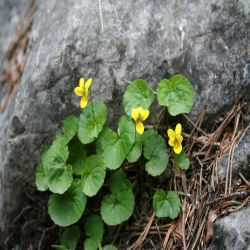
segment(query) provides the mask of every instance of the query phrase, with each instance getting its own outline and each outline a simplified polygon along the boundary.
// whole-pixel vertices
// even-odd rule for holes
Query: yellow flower
[[[182,144],[183,138],[181,134],[182,128],[181,124],[179,123],[178,123],[175,128],[175,132],[173,129],[168,129],[167,133],[169,138],[168,144],[172,147],[173,147],[174,151],[176,154],[180,154],[182,150]]]
[[[82,96],[80,103],[80,107],[83,108],[85,108],[87,106],[88,102],[88,95],[89,89],[91,85],[92,81],[92,78],[87,79],[87,80],[84,84],[84,78],[80,78],[79,82],[79,86],[74,89],[75,94],[79,96]]]
[[[132,111],[131,115],[134,120],[136,124],[136,129],[139,134],[143,134],[144,130],[144,126],[142,122],[142,121],[146,120],[149,115],[149,110],[145,109],[141,108],[143,107],[140,107],[132,109]]]

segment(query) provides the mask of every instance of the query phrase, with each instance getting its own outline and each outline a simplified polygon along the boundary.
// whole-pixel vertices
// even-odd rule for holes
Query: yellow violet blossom
[[[143,107],[140,107],[132,109],[131,117],[133,118],[136,124],[136,130],[139,134],[143,134],[144,130],[144,126],[142,122],[142,121],[146,120],[149,115],[149,110],[145,109],[141,108]]]
[[[176,154],[180,154],[182,150],[182,144],[183,138],[181,134],[182,130],[182,127],[180,123],[178,123],[175,128],[175,132],[173,129],[168,129],[167,133],[169,138],[168,144],[172,147],[173,147],[174,151]]]
[[[92,81],[92,78],[87,79],[87,80],[84,84],[84,78],[80,78],[79,82],[79,86],[74,89],[75,94],[82,97],[80,102],[80,106],[81,108],[85,108],[87,106],[88,102],[88,95],[89,89],[91,85]]]

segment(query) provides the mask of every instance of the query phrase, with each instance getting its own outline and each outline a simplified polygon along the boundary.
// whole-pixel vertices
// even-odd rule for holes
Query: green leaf
[[[82,193],[82,189],[79,181],[74,180],[70,188],[63,194],[62,195],[58,194],[51,194],[48,203],[48,210],[51,218],[54,222],[56,224],[60,226],[68,226],[73,224],[77,222],[81,217],[84,211],[86,204],[87,200],[86,196]]]
[[[75,250],[77,245],[77,243],[80,237],[80,230],[78,226],[74,225],[70,227],[65,229],[62,235],[60,244],[72,250]]]
[[[70,187],[73,180],[73,175],[72,166],[70,165],[66,165],[65,163],[54,160],[54,161],[47,162],[44,166],[44,170],[47,181],[48,186],[50,191],[54,193],[62,194],[63,193]]]
[[[66,161],[68,157],[69,153],[67,145],[62,144],[55,140],[54,141],[50,147],[46,150],[42,156],[42,162],[45,166],[47,162],[48,163],[49,163],[53,161],[63,162],[67,162]]]
[[[50,191],[61,194],[65,192],[69,187],[71,184],[73,179],[72,170],[72,166],[68,165],[65,163],[68,157],[69,153],[67,145],[61,144],[54,140],[51,146],[46,150],[42,156],[42,164],[44,169],[44,173],[46,178],[48,187]]]
[[[115,172],[114,172],[110,178],[109,183],[109,188],[111,192],[112,193],[116,193],[122,190],[132,189],[133,188],[132,184],[126,177],[126,175],[124,171],[120,169]]]
[[[180,206],[181,204],[180,199],[177,193],[173,191],[170,191],[166,193],[163,189],[158,189],[155,193],[153,197],[153,205],[154,213],[155,211],[157,217],[169,217],[172,219],[176,218],[178,215],[180,211]]]
[[[125,221],[132,215],[134,207],[134,197],[133,193],[131,189],[126,189],[116,193],[110,194],[105,195],[103,199],[102,199],[100,211],[101,211],[101,215],[105,223],[109,225],[116,225],[121,223]]]
[[[66,246],[58,245],[52,245],[51,247],[57,250],[72,250],[65,247]]]
[[[62,128],[61,132],[65,139],[66,143],[66,144],[73,138],[76,133],[78,129],[79,118],[78,118],[75,116],[71,115],[67,117],[63,120]]]
[[[118,250],[115,246],[108,244],[110,245],[105,245],[103,248],[103,250]]]
[[[153,91],[150,89],[145,81],[141,79],[139,79],[131,82],[131,83],[127,88],[124,94],[123,103],[125,109],[125,113],[130,117],[131,115],[132,109],[135,108],[141,107],[145,109],[149,108],[153,101]]]
[[[105,127],[100,134],[96,141],[96,150],[98,154],[103,152],[107,146],[111,145],[116,143],[118,139],[118,135],[111,129],[107,127]]]
[[[85,147],[81,142],[77,140],[69,149],[69,157],[67,163],[73,166],[73,173],[76,175],[82,175],[85,162],[85,161],[87,157],[87,152]]]
[[[93,155],[86,159],[86,161],[84,167],[81,181],[82,189],[83,193],[90,197],[96,195],[96,194],[99,190],[104,182],[106,171],[106,170],[102,157],[99,155]]]
[[[46,191],[48,188],[47,179],[44,172],[44,168],[42,164],[41,164],[37,167],[36,172],[36,177],[35,182],[36,186],[39,191]]]
[[[142,137],[143,147],[143,151],[144,157],[148,160],[146,164],[145,163],[145,168],[148,173],[149,174],[153,176],[157,176],[163,173],[167,166],[168,160],[168,156],[166,150],[166,144],[164,138],[157,133],[158,132],[152,129],[151,129],[144,132],[144,133]]]
[[[159,104],[167,107],[170,114],[170,115],[175,116],[179,114],[186,113],[190,112],[192,108],[194,100],[194,94],[192,86],[188,80],[188,79],[181,75],[175,75],[169,80],[165,79],[160,82],[157,88],[157,96]]]
[[[114,136],[112,136],[113,140],[109,141],[111,142],[106,141],[105,146],[103,153],[103,156],[106,167],[113,170],[119,168],[122,164],[133,145],[135,138],[135,130],[134,123],[126,116],[122,116],[120,119],[118,127],[118,136],[116,140]]]
[[[61,131],[58,133],[57,134],[53,142],[53,144],[56,144],[67,145],[72,138],[73,138],[76,133],[78,129],[79,118],[76,117],[72,115],[70,115],[63,120],[62,125]]]
[[[96,239],[92,238],[88,238],[84,240],[84,248],[82,249],[87,250],[97,250],[99,246],[99,243]]]
[[[137,140],[134,143],[134,144],[131,150],[127,156],[128,157],[126,157],[129,162],[131,163],[135,162],[140,158],[142,151],[142,145],[141,141]]]
[[[106,118],[107,111],[105,105],[101,102],[97,101],[93,101],[93,106],[94,114],[93,114],[91,102],[85,109],[84,108],[80,116],[79,120],[78,137],[80,141],[84,144],[87,144],[93,142],[98,136],[101,131],[102,131]]]
[[[100,216],[98,215],[90,215],[87,220],[84,227],[85,229],[85,234],[91,238],[95,239],[97,242],[101,242],[103,237],[104,229],[104,225],[102,220]]]
[[[188,158],[183,151],[179,154],[174,154],[174,159],[175,165],[184,170],[187,170],[189,168],[190,164],[190,162]]]

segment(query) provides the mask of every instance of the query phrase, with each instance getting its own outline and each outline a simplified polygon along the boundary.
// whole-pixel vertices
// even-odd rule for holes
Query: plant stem
[[[93,105],[92,98],[93,100],[92,92],[91,91],[91,87],[90,89],[90,95],[91,99],[90,97],[91,106],[93,115],[93,117],[96,124],[96,119],[94,110]]]

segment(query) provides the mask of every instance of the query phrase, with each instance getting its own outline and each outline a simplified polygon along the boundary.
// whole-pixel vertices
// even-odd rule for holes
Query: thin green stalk
[[[91,87],[90,89],[90,95],[91,99],[90,97],[91,106],[93,115],[93,117],[96,124],[96,119],[94,110],[93,105],[92,98],[93,100],[92,92],[91,91]]]

